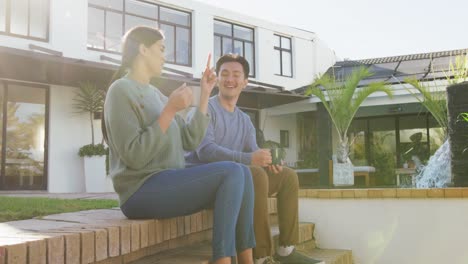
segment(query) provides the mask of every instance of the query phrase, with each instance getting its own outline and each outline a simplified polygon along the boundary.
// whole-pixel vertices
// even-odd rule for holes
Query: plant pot
[[[350,186],[354,185],[354,172],[353,165],[350,163],[333,163],[333,185],[336,186]]]
[[[95,156],[87,157],[87,156],[83,158],[84,163],[84,167],[85,181],[86,192],[91,193],[111,192],[114,190],[110,190],[109,180],[106,174],[105,156]]]
[[[456,187],[468,187],[468,154],[465,150],[468,146],[468,123],[459,120],[459,116],[461,113],[468,112],[468,82],[463,82],[463,83],[452,85],[447,88],[447,103],[449,127],[449,138],[451,153],[451,168],[453,180]]]

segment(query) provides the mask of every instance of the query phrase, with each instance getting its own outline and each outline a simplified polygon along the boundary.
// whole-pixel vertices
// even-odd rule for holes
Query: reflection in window
[[[125,18],[125,31],[127,31],[130,29],[134,27],[143,25],[144,26],[155,27],[156,29],[157,25],[157,21],[152,20],[134,16],[128,15],[126,15]]]
[[[120,52],[121,38],[126,31],[134,27],[141,25],[159,28],[162,30],[165,36],[166,52],[166,62],[182,65],[191,66],[191,14],[186,12],[160,6],[156,4],[145,1],[135,0],[125,0],[125,5],[123,0],[90,0],[88,7],[88,48],[112,52]]]
[[[397,156],[396,149],[395,117],[389,117],[387,118],[374,118],[369,120],[370,151],[370,162],[371,166],[375,167],[376,173],[376,185],[394,185],[396,181],[395,179],[396,157]]]
[[[48,6],[44,4],[44,1],[30,0],[30,11],[34,10],[35,11],[30,13],[30,36],[44,39],[47,38],[47,27],[48,17],[45,15],[48,15]]]
[[[104,21],[104,11],[99,9],[91,8],[91,6],[88,10],[88,47],[94,48],[97,49],[104,49],[104,23],[101,23],[101,21]]]
[[[121,27],[116,27],[113,25],[122,25],[122,15],[114,12],[107,12],[106,15],[106,26],[105,30],[106,34],[105,43],[107,50],[112,51],[120,51],[120,50],[122,31]]]
[[[162,23],[161,28],[161,29],[164,34],[165,38],[165,48],[166,46],[165,53],[165,57],[166,61],[173,61],[175,60],[174,55],[175,57],[175,39],[174,28],[175,27],[163,24]]]
[[[255,76],[254,46],[254,29],[226,22],[217,20],[215,20],[214,23],[214,60],[217,61],[219,57],[225,54],[231,53],[235,53],[241,55],[249,62],[250,66],[250,76]]]
[[[298,113],[297,118],[298,130],[297,130],[299,145],[298,162],[297,166],[300,168],[318,168],[319,166],[318,144],[317,127],[318,120],[315,112],[305,112],[303,113]]]
[[[164,21],[169,22],[175,24],[186,26],[190,26],[190,15],[187,13],[163,7],[160,7],[160,21]]]
[[[176,55],[176,59],[177,63],[185,65],[189,64],[190,55],[188,51],[189,51],[190,45],[189,39],[190,33],[188,29],[179,27],[177,28],[176,29],[176,51],[177,49]]]
[[[0,31],[23,37],[41,40],[46,40],[48,36],[49,0],[0,0]],[[8,17],[9,21],[6,21]]]
[[[14,34],[23,35],[27,35],[28,33],[28,18],[29,4],[29,0],[16,0],[11,2],[10,3],[10,18],[11,16],[10,25],[10,32]]]
[[[157,7],[158,6],[144,2],[132,0],[126,0],[125,6],[127,14],[128,13],[134,14],[136,15],[146,17],[151,19],[154,18],[158,19],[157,18],[158,14]]]
[[[400,155],[400,160],[404,167],[413,168],[417,168],[422,165],[426,164],[429,158],[429,147],[427,133],[427,127],[426,118],[411,116],[404,116],[399,118],[399,134],[400,140],[399,144],[401,156]]]
[[[366,138],[368,129],[367,126],[367,120],[358,119],[353,121],[348,131],[348,138],[352,143],[350,149],[350,156],[349,154],[350,159],[355,166],[368,166],[369,164],[367,156],[367,148],[368,144],[366,144]]]
[[[274,44],[275,64],[275,74],[283,76],[292,77],[292,57],[291,38],[283,37],[285,36],[274,35]]]
[[[42,186],[44,179],[45,123],[45,111],[46,89],[14,85],[8,85],[8,91],[6,119],[6,141],[5,176],[4,183],[7,188],[34,189]]]

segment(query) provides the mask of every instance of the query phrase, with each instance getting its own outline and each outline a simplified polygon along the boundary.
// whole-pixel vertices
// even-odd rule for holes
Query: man
[[[261,149],[257,146],[255,129],[249,117],[238,108],[236,104],[242,91],[248,85],[249,64],[242,56],[228,54],[221,57],[216,64],[216,71],[219,94],[209,99],[209,112],[211,116],[211,121],[204,139],[196,151],[189,153],[186,158],[188,163],[203,163],[227,160],[249,165],[252,172],[255,192],[254,217],[254,228],[257,245],[254,249],[255,264],[292,263],[296,264],[307,263],[323,263],[323,262],[312,259],[296,251],[294,245],[298,244],[298,180],[297,175],[292,169],[276,165],[271,165],[272,159],[271,154],[268,149]],[[273,244],[271,237],[268,210],[268,197],[275,194],[277,198],[280,238],[274,259]]]

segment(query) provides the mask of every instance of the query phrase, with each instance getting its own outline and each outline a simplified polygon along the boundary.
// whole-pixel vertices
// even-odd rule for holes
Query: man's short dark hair
[[[233,62],[237,62],[241,64],[244,72],[244,79],[247,79],[249,75],[249,71],[250,69],[248,61],[243,57],[237,54],[226,54],[222,56],[221,56],[216,63],[216,73],[219,77],[219,72],[221,67],[224,63]]]

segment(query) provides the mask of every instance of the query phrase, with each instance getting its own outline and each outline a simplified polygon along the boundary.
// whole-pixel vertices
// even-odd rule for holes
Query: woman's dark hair
[[[120,66],[113,76],[109,85],[109,86],[116,80],[121,78],[125,75],[127,71],[132,65],[135,59],[139,53],[139,48],[141,44],[145,45],[148,48],[158,41],[165,38],[159,29],[143,26],[139,26],[131,29],[125,34],[124,39],[122,46],[122,61]],[[101,126],[102,134],[105,141],[108,142],[107,131],[106,131],[104,115],[104,106],[102,110]]]
[[[216,73],[219,77],[219,72],[221,67],[224,63],[233,62],[237,62],[241,64],[244,72],[244,79],[247,79],[249,75],[249,71],[250,69],[248,61],[243,57],[239,55],[235,54],[230,54],[230,53],[224,55],[220,57],[216,63]]]

